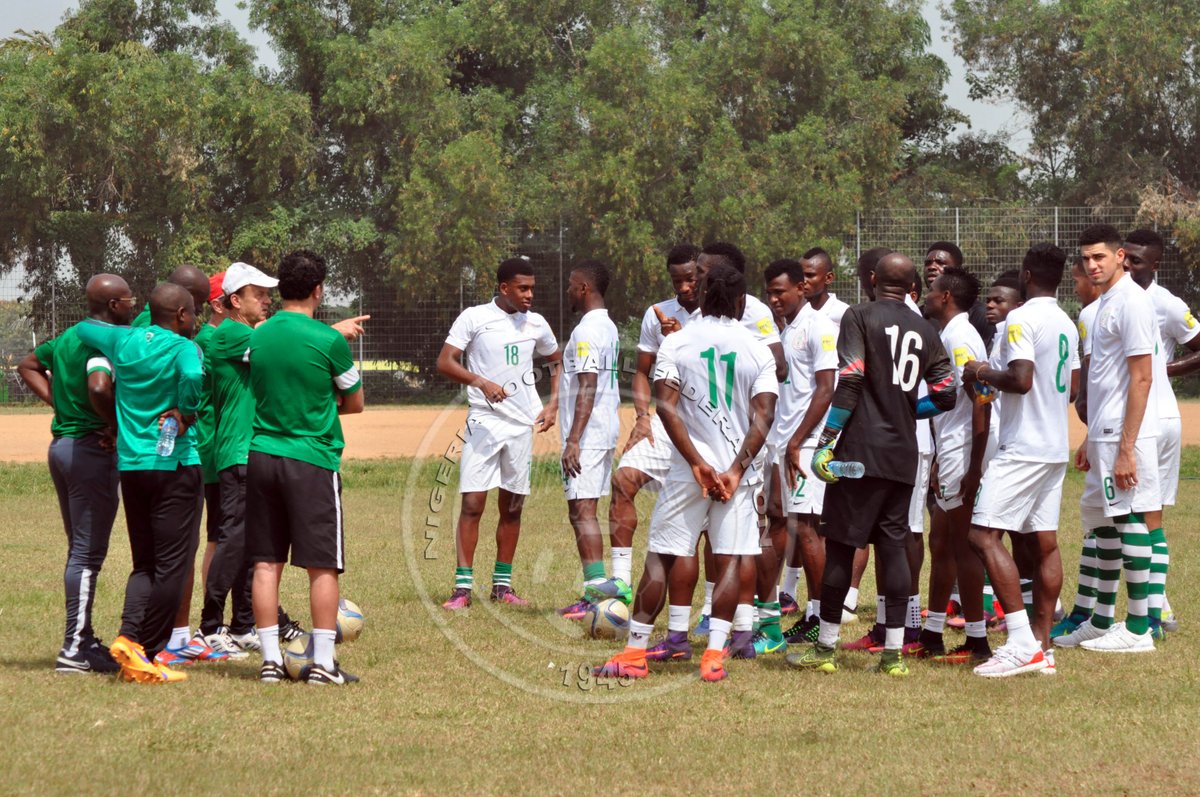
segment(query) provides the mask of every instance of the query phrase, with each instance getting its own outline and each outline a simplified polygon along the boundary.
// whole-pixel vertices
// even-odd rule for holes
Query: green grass
[[[6,573],[0,587],[1,792],[35,794],[94,793],[151,789],[183,793],[438,794],[570,794],[624,791],[695,794],[703,791],[906,794],[946,791],[999,794],[1117,794],[1163,787],[1174,793],[1200,792],[1200,757],[1192,735],[1200,709],[1193,638],[1200,607],[1192,588],[1200,561],[1193,542],[1200,506],[1196,480],[1183,482],[1180,505],[1167,515],[1173,550],[1170,597],[1185,626],[1153,655],[1107,657],[1074,650],[1059,653],[1059,676],[985,681],[962,669],[937,669],[915,661],[907,681],[886,680],[872,674],[869,654],[844,654],[842,671],[833,676],[788,672],[779,659],[730,665],[730,679],[714,686],[697,682],[693,665],[658,666],[646,682],[609,687],[576,678],[579,666],[602,662],[617,645],[581,639],[577,627],[552,613],[578,595],[579,569],[553,462],[540,461],[515,570],[515,584],[539,608],[499,611],[485,602],[449,618],[437,607],[453,582],[455,477],[438,493],[438,463],[350,462],[345,471],[348,564],[342,591],[363,606],[368,625],[360,641],[338,649],[344,667],[364,677],[354,688],[318,690],[295,684],[260,686],[255,661],[191,669],[187,684],[151,688],[98,677],[55,676],[51,668],[61,637],[62,530],[48,476],[41,465],[0,467],[0,550]],[[116,628],[130,554],[120,520],[96,600],[96,628],[108,640]],[[1073,473],[1067,485],[1062,525],[1067,597],[1073,595],[1081,479]],[[284,580],[284,604],[306,619],[306,579],[290,568]],[[494,548],[487,531],[478,551],[477,583],[487,585]],[[1200,474],[1200,450],[1187,450],[1184,475]],[[874,607],[869,574],[861,605]],[[863,632],[862,623],[845,629],[846,639]]]

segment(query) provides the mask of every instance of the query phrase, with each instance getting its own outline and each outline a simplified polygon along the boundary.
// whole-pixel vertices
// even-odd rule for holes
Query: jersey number
[[[507,365],[519,365],[519,347],[515,344],[505,345],[505,360]]]
[[[716,362],[718,359],[725,364],[725,404],[727,408],[731,407],[735,372],[736,351],[718,356],[713,346],[699,354],[707,363],[709,382],[709,394],[710,402],[713,407],[718,406],[718,382]]]
[[[1064,380],[1064,370],[1066,367],[1070,353],[1070,349],[1068,339],[1066,335],[1060,334],[1058,341],[1058,345],[1059,361],[1056,373],[1056,388],[1059,393],[1065,393],[1067,390],[1067,386]]]
[[[914,388],[919,377],[920,363],[917,353],[922,349],[922,341],[918,332],[910,330],[905,332],[901,339],[899,325],[894,325],[884,329],[889,339],[893,364],[893,384],[898,385],[903,391],[908,392]]]

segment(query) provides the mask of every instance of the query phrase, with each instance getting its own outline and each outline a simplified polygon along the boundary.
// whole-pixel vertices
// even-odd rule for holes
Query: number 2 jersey
[[[955,405],[957,384],[950,361],[935,328],[900,301],[879,300],[850,307],[842,318],[837,346],[840,367],[838,385],[831,405],[851,411],[835,447],[836,460],[862,462],[867,476],[911,484],[915,482],[918,451],[916,437],[917,384],[926,382],[932,404],[944,412]]]

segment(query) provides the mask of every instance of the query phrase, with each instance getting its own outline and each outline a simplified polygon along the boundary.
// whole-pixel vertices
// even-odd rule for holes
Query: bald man
[[[204,308],[210,304],[209,299],[211,291],[210,278],[199,268],[189,263],[178,267],[171,272],[166,279],[166,283],[183,287],[193,299],[196,317],[198,325]],[[148,302],[143,311],[134,318],[131,325],[135,327],[145,327],[151,325],[152,321],[150,304]]]
[[[117,452],[133,566],[127,585],[120,633],[109,650],[121,667],[122,679],[142,683],[168,683],[186,680],[186,675],[155,661],[165,647],[196,550],[203,497],[201,472],[192,424],[201,403],[203,375],[200,351],[191,339],[196,330],[195,304],[187,289],[165,282],[156,287],[150,297],[151,324],[144,328],[116,327],[90,320],[76,326],[81,340],[110,359],[116,384]],[[161,423],[169,416],[180,425],[172,452],[161,456],[157,448]]]
[[[92,611],[98,578],[106,557],[113,523],[118,507],[118,477],[113,449],[116,428],[111,364],[93,348],[81,342],[75,325],[58,337],[42,343],[17,366],[19,375],[34,394],[54,408],[48,457],[50,473],[57,493],[68,544],[68,553],[64,576],[66,603],[66,626],[63,646],[56,659],[56,672],[72,674],[112,673],[120,669],[92,629]],[[134,299],[126,282],[118,276],[100,273],[87,282],[88,317],[100,325],[128,325],[133,313]]]

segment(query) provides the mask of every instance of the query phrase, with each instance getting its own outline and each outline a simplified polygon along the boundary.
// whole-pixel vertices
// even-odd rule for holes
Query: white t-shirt
[[[1001,417],[998,453],[1013,459],[1046,463],[1066,462],[1070,460],[1070,452],[1068,419],[1072,373],[1080,368],[1079,337],[1075,326],[1052,297],[1032,298],[1008,314],[1005,336],[998,342],[1004,369],[1017,360],[1033,362],[1034,368],[1032,387],[1026,394],[1006,393],[1004,411]]]
[[[840,327],[842,317],[850,305],[838,299],[834,293],[828,291],[826,303],[818,310]]]
[[[1153,390],[1160,418],[1180,418],[1180,410],[1167,372],[1167,366],[1174,359],[1176,348],[1187,343],[1200,334],[1200,325],[1196,321],[1185,303],[1155,281],[1145,290],[1154,305],[1161,344],[1153,356],[1154,374]]]
[[[658,355],[653,381],[669,380],[679,384],[680,394],[677,407],[692,442],[703,459],[718,471],[725,471],[732,465],[748,431],[752,397],[764,393],[779,394],[774,357],[766,345],[754,338],[744,326],[730,319],[709,316],[697,318],[681,331],[668,336]],[[694,478],[688,463],[678,452],[674,452],[668,481],[689,481]],[[754,484],[763,478],[757,462],[744,474],[743,483]]]
[[[780,337],[776,328],[773,314],[767,305],[752,295],[746,294],[744,311],[740,322],[751,334],[757,340],[768,345],[775,343],[780,343]],[[701,308],[697,308],[691,315],[692,321],[701,317]]]
[[[593,373],[598,376],[594,405],[580,440],[580,448],[608,450],[615,448],[619,431],[619,409],[620,403],[619,364],[620,348],[618,331],[605,309],[597,309],[585,313],[571,335],[563,354],[559,396],[559,420],[561,439],[565,443],[573,424],[579,389],[578,374]]]
[[[837,343],[838,327],[830,318],[806,303],[791,322],[782,330],[781,337],[785,358],[788,364],[788,378],[780,384],[775,419],[768,438],[770,444],[781,449],[787,445],[808,410],[815,388],[814,376],[819,371],[830,370],[836,372],[838,366]],[[819,422],[810,433],[813,439],[819,436],[823,425]]]
[[[682,328],[693,318],[693,314],[684,309],[676,297],[648,306],[643,316],[637,349],[642,352],[657,354],[665,338],[662,332],[661,324],[654,310],[656,305],[666,317],[673,318],[678,321]]]
[[[1005,339],[1007,327],[1007,320],[1001,320],[996,325],[996,330],[987,362],[989,367],[1002,370],[1006,367],[1006,363],[1002,360],[1002,343]],[[1004,394],[996,391],[995,396],[990,405],[989,430],[998,437]]]
[[[471,413],[487,413],[517,424],[532,426],[542,409],[542,404],[535,387],[537,379],[533,366],[534,355],[549,356],[557,351],[557,343],[553,332],[544,318],[535,312],[509,314],[493,302],[468,308],[461,313],[451,327],[446,343],[464,352],[464,367],[473,372],[504,387],[508,398],[496,404],[489,403],[479,388],[467,387],[468,401]]]
[[[1153,355],[1159,343],[1154,307],[1148,295],[1126,274],[1094,303],[1099,305],[1095,323],[1088,333],[1091,340],[1091,357],[1088,376],[1088,435],[1090,442],[1119,441],[1123,424],[1130,381],[1127,358],[1140,355]],[[1139,432],[1138,438],[1158,436],[1158,416],[1156,404],[1149,400]]]
[[[981,337],[970,323],[967,312],[961,312],[953,317],[940,332],[941,341],[953,365],[957,384],[963,385],[962,368],[969,360],[987,361],[987,353]],[[932,420],[938,450],[947,452],[963,447],[969,442],[971,435],[972,414],[974,402],[960,390],[954,408],[936,416]]]
[[[934,450],[932,430],[929,419],[917,419],[916,424],[916,440],[919,454],[931,454]],[[919,316],[924,316],[910,294],[905,294],[905,305]],[[919,380],[917,392],[918,399],[928,396],[928,390],[924,380]]]
[[[1077,328],[1081,344],[1082,354],[1084,358],[1090,357],[1092,353],[1092,341],[1096,318],[1101,303],[1097,300],[1080,310],[1077,322]]]

